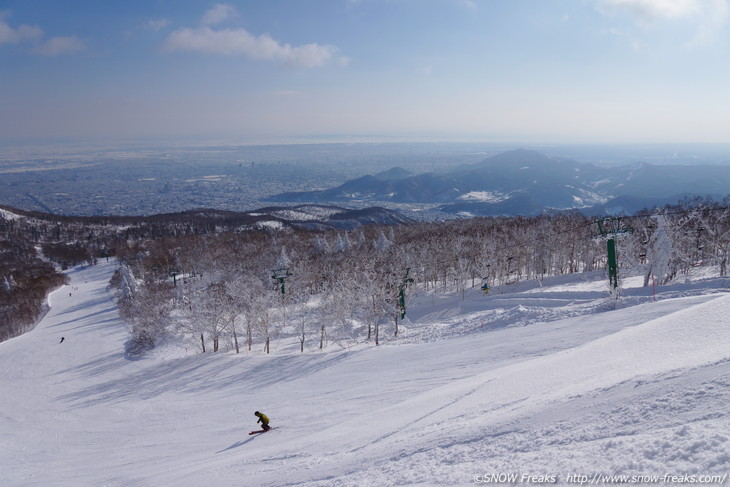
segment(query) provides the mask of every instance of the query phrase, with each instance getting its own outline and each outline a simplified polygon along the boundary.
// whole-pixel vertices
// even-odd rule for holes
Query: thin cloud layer
[[[195,51],[208,54],[242,55],[259,60],[277,60],[293,66],[308,67],[318,67],[323,66],[333,60],[338,51],[336,47],[317,44],[315,43],[297,46],[280,43],[267,34],[255,36],[244,29],[230,29],[214,30],[209,27],[181,28],[171,33],[166,42],[165,51]]]
[[[344,63],[347,59],[337,55],[340,50],[334,46],[313,43],[295,46],[277,41],[268,34],[255,35],[242,28],[224,28],[216,29],[212,27],[238,15],[231,5],[217,4],[202,17],[202,26],[195,28],[184,27],[173,31],[166,40],[164,47],[165,52],[184,51],[198,52],[206,54],[242,55],[252,59],[276,61],[293,66],[309,68],[323,66],[332,62]]]
[[[9,25],[5,20],[7,13],[0,12],[0,45],[5,44],[17,44],[24,41],[35,40],[43,37],[43,30],[37,26],[21,25],[15,28]]]
[[[620,9],[628,12],[640,20],[648,22],[663,18],[675,18],[697,13],[701,8],[701,3],[697,0],[600,0],[599,4],[604,8],[609,9]]]
[[[642,22],[651,22],[663,19],[696,18],[703,22],[716,23],[723,23],[727,20],[730,7],[727,0],[598,0],[598,7],[602,12],[618,11],[618,10],[627,12]]]
[[[229,19],[237,17],[237,11],[232,5],[226,4],[217,4],[205,13],[201,21],[201,24],[207,26],[217,25]]]
[[[75,36],[69,36],[65,37],[54,37],[49,39],[36,47],[32,51],[33,53],[44,56],[54,56],[66,54],[74,54],[82,51],[86,49],[85,44]]]
[[[9,25],[4,19],[7,13],[0,13],[0,45],[7,44],[12,44],[31,43],[30,53],[45,56],[55,56],[65,54],[73,54],[85,50],[87,45],[75,36],[61,36],[53,37],[43,41],[44,33],[43,29],[37,26],[21,25],[15,28]]]
[[[694,37],[687,45],[694,46],[711,44],[720,31],[725,27],[730,16],[730,5],[728,0],[598,0],[598,10],[604,13],[625,12],[632,16],[639,24],[647,25],[664,20],[688,20],[696,25],[696,33]]]

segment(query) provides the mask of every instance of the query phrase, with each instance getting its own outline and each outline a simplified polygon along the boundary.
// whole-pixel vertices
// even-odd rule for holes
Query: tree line
[[[37,247],[37,242],[30,237],[23,227],[12,220],[0,218],[0,342],[24,333],[33,327],[46,310],[45,299],[49,292],[65,283],[67,279],[52,263],[44,259]]]
[[[272,337],[283,334],[315,340],[318,347],[362,339],[382,340],[382,326],[389,326],[388,336],[396,336],[404,305],[413,295],[463,292],[470,287],[497,285],[564,274],[606,269],[606,240],[598,237],[597,218],[574,212],[534,217],[490,217],[390,226],[369,225],[350,232],[302,230],[284,226],[278,230],[249,230],[237,216],[215,212],[210,221],[201,212],[151,217],[66,217],[8,209],[20,217],[0,217],[0,341],[30,330],[43,313],[46,294],[66,281],[60,270],[83,263],[93,265],[97,259],[117,257],[123,265],[114,282],[120,290],[120,309],[133,328],[130,350],[140,352],[171,334],[186,337],[201,351],[252,349],[255,342],[268,348]],[[620,220],[621,227],[634,230],[616,239],[621,269],[644,273],[647,285],[652,275],[659,284],[669,282],[697,266],[713,266],[720,275],[726,275],[730,235],[729,198],[721,202],[697,198],[657,211],[645,211]]]
[[[0,342],[17,336],[33,328],[45,311],[45,299],[48,293],[66,283],[66,277],[59,271],[84,263],[93,265],[97,259],[115,257],[117,247],[134,242],[192,235],[204,235],[226,230],[248,228],[263,218],[234,212],[214,210],[185,212],[147,216],[100,216],[84,217],[57,215],[33,211],[26,211],[0,205]]]
[[[274,232],[227,232],[136,241],[115,249],[123,265],[114,280],[120,291],[120,308],[133,330],[128,350],[132,354],[143,353],[161,339],[184,339],[190,348],[205,352],[251,349],[254,345],[268,352],[273,337],[299,337],[302,351],[306,341],[321,348],[332,342],[346,344],[365,339],[376,343],[396,335],[409,298],[419,294],[464,293],[469,287],[502,285],[527,280],[605,269],[607,264],[606,235],[601,237],[595,218],[575,212],[535,217],[506,217],[476,218],[385,227],[369,226],[350,232],[289,230]],[[726,204],[696,198],[655,212],[644,211],[634,216],[612,220],[615,237],[622,272],[643,273],[647,286],[651,275],[658,284],[668,283],[698,266],[710,266],[725,276],[730,245],[730,212]]]

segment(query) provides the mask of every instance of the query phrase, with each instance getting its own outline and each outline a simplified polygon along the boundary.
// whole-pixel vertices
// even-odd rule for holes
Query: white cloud
[[[4,20],[8,13],[6,12],[0,12],[0,45],[5,44],[32,43],[31,53],[46,56],[54,56],[64,54],[71,54],[86,50],[86,44],[75,36],[60,37],[53,37],[43,41],[44,33],[40,27],[36,26],[21,25],[16,28],[12,27]]]
[[[229,19],[234,18],[238,15],[235,7],[229,4],[217,4],[205,13],[201,21],[202,25],[210,26],[219,24]]]
[[[615,9],[626,11],[641,21],[649,22],[663,18],[676,18],[697,13],[702,7],[703,0],[599,0],[599,6],[606,8],[610,10]]]
[[[717,35],[725,26],[730,16],[730,6],[727,0],[707,0],[704,5],[705,7],[701,13],[701,20],[699,30],[695,38],[691,41],[690,45],[702,45],[711,44],[715,39]]]
[[[346,57],[338,55],[339,49],[335,46],[312,43],[294,46],[277,41],[268,34],[255,35],[242,28],[228,28],[216,29],[211,27],[234,16],[236,12],[232,6],[225,4],[218,4],[203,15],[201,28],[181,28],[173,31],[167,38],[163,49],[168,52],[181,51],[201,52],[205,54],[242,55],[252,59],[278,61],[288,65],[300,67],[320,67],[333,62],[344,66],[349,61]]]
[[[35,54],[46,56],[55,56],[65,54],[74,54],[82,51],[86,49],[86,45],[79,39],[75,36],[68,36],[66,37],[55,37],[51,38],[34,48],[32,51]]]
[[[243,29],[227,29],[215,30],[208,27],[186,28],[177,29],[168,36],[165,46],[165,51],[195,51],[209,54],[244,55],[253,59],[264,60],[277,60],[289,65],[303,67],[320,67],[334,60],[338,51],[337,47],[313,43],[296,46],[280,43],[267,34],[256,36]]]
[[[15,28],[11,27],[4,19],[8,14],[7,12],[0,12],[0,45],[5,44],[15,44],[26,41],[39,39],[43,37],[43,30],[37,26],[21,25]]]
[[[604,13],[625,12],[632,16],[640,24],[646,26],[664,20],[686,20],[696,26],[696,35],[687,44],[691,46],[710,44],[725,26],[730,16],[730,9],[729,0],[597,0],[598,10]]]

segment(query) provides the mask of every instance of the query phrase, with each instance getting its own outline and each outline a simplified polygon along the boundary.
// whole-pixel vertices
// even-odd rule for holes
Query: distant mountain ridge
[[[490,157],[476,164],[464,165],[443,174],[427,173],[413,175],[400,168],[354,179],[334,188],[312,191],[283,193],[269,197],[266,201],[287,202],[318,202],[376,201],[398,203],[442,203],[442,211],[453,213],[469,213],[477,215],[533,215],[549,210],[609,208],[619,211],[623,203],[634,202],[675,203],[684,196],[702,196],[725,197],[730,187],[730,166],[658,166],[644,163],[608,168],[564,158],[550,157],[532,150],[518,149]]]
[[[274,229],[292,228],[318,230],[336,229],[345,230],[352,230],[362,226],[372,224],[397,225],[411,223],[413,220],[396,211],[380,207],[372,207],[361,209],[351,209],[330,205],[305,204],[294,206],[272,206],[251,211],[241,212],[211,209],[197,209],[180,212],[143,216],[63,216],[38,212],[32,212],[6,207],[0,207],[0,218],[7,220],[27,219],[42,222],[71,223],[149,227],[153,226],[183,229],[190,233],[206,233],[219,230]]]

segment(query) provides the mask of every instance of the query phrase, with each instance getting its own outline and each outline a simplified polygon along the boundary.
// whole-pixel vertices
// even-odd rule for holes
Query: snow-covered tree
[[[656,226],[654,231],[649,238],[649,242],[647,250],[647,255],[648,265],[644,280],[644,286],[648,286],[652,275],[661,283],[665,283],[670,277],[670,269],[669,265],[672,254],[672,243],[668,235],[667,228],[668,223],[666,217],[661,214],[651,216]]]
[[[356,243],[356,247],[359,249],[363,249],[366,245],[367,240],[363,232],[361,231],[357,233]]]
[[[318,254],[327,255],[331,253],[331,249],[327,240],[325,236],[317,234],[314,240],[314,246],[315,250]]]
[[[251,309],[251,316],[254,328],[258,333],[264,343],[264,350],[266,354],[270,353],[270,343],[272,328],[272,309],[270,306],[270,302],[263,295],[253,301]]]
[[[16,285],[15,281],[12,275],[11,273],[11,275],[4,277],[2,286],[3,290],[7,291],[11,291]]]
[[[292,262],[287,255],[285,247],[282,247],[281,252],[275,264],[275,269],[283,269],[292,267]]]
[[[709,259],[711,263],[718,266],[720,276],[727,276],[728,259],[730,255],[730,210],[726,207],[716,207],[710,209],[702,216],[700,224],[703,231],[703,237],[706,241],[705,252],[705,256]]]
[[[594,241],[595,221],[578,213],[559,216],[478,218],[387,227],[365,226],[354,233],[326,231],[312,235],[311,231],[288,230],[276,232],[214,233],[131,244],[120,252],[131,264],[123,281],[126,295],[150,291],[153,286],[172,287],[167,269],[173,266],[203,274],[173,292],[178,305],[176,318],[185,323],[185,333],[209,341],[217,335],[221,346],[236,343],[239,335],[247,335],[249,350],[253,341],[265,342],[283,331],[301,337],[303,325],[306,338],[315,322],[322,348],[328,340],[349,340],[357,335],[381,338],[380,327],[398,314],[398,289],[407,267],[414,282],[408,293],[468,293],[467,287],[487,283],[493,288],[509,282],[598,269],[606,266],[606,243]],[[629,221],[636,233],[615,240],[622,270],[639,264],[649,280],[653,271],[660,283],[697,265],[716,265],[725,274],[730,246],[730,213],[703,207],[693,210],[683,207],[665,209],[662,215],[639,214]],[[212,303],[212,284],[225,282],[225,305]],[[298,321],[305,302],[309,307],[307,326]],[[286,284],[286,301],[281,299],[281,278]],[[215,309],[214,315],[202,316],[208,309]],[[135,291],[134,285],[144,283],[144,289]],[[0,291],[6,286],[0,277]]]
[[[119,274],[120,280],[119,289],[122,299],[131,299],[137,292],[138,288],[138,284],[130,266],[128,265],[122,265],[119,270]]]
[[[140,286],[132,299],[120,302],[120,312],[125,320],[131,325],[131,337],[125,346],[128,356],[137,357],[154,348],[157,342],[165,337],[171,318],[171,313],[174,307],[174,296],[169,287],[163,287],[152,284],[150,285]]]
[[[373,243],[375,249],[382,252],[386,250],[391,247],[392,243],[386,238],[385,233],[381,231],[377,240],[375,240],[374,245]]]
[[[335,252],[339,253],[348,251],[350,249],[351,245],[347,232],[345,232],[343,237],[338,233],[337,237],[335,241]]]
[[[209,336],[213,343],[213,353],[219,350],[221,336],[232,329],[237,314],[234,305],[234,299],[228,294],[225,281],[219,281],[210,284],[205,294],[201,304],[203,308],[202,316],[204,320],[203,328],[207,331]]]

